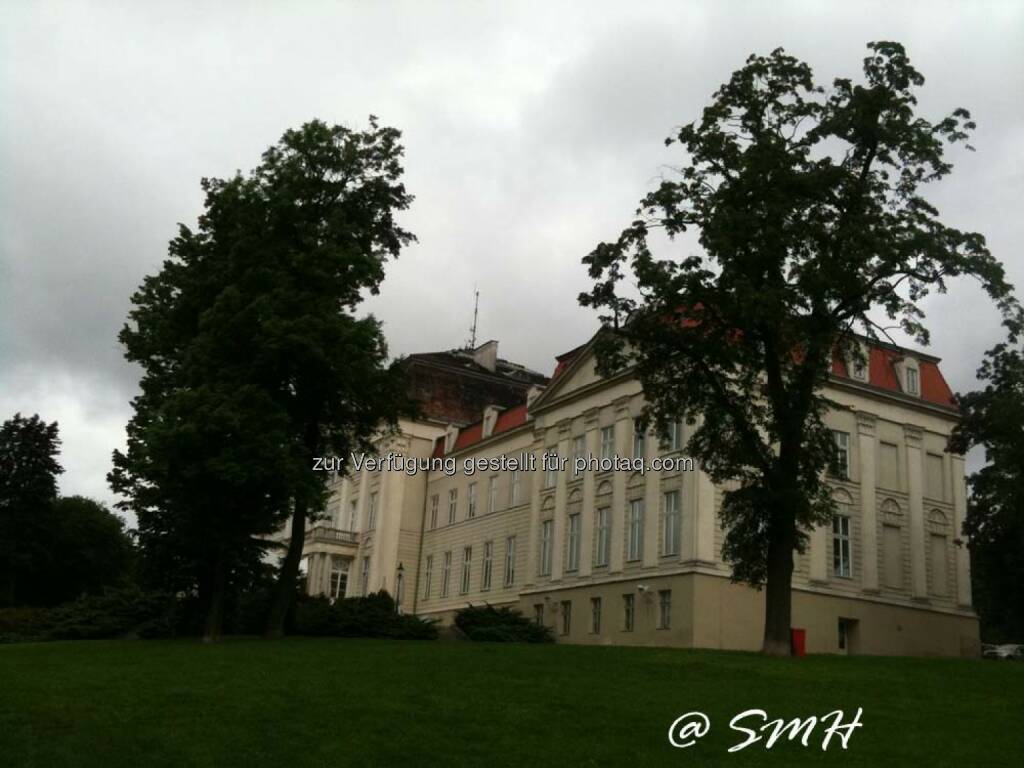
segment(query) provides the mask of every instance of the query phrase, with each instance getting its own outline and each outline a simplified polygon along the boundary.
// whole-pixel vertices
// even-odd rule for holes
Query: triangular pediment
[[[536,410],[571,393],[599,382],[602,378],[597,372],[597,360],[594,351],[594,346],[597,336],[595,335],[589,342],[580,349],[560,373],[555,377],[542,394],[537,397],[531,405],[531,410]]]

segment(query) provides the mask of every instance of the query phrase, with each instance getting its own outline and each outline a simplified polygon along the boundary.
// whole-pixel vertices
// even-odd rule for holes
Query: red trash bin
[[[801,628],[791,628],[791,649],[792,655],[801,657],[806,655],[806,630]]]

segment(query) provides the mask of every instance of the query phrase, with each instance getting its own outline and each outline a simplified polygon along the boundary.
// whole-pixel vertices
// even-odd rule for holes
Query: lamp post
[[[404,566],[400,561],[397,567],[396,585],[395,606],[396,613],[401,613],[401,606],[404,590]]]

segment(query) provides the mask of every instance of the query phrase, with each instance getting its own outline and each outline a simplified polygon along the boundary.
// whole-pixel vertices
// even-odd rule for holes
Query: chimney
[[[482,423],[482,438],[486,438],[492,435],[499,414],[501,410],[498,406],[491,405],[484,407]]]
[[[482,367],[492,372],[496,371],[497,359],[498,342],[494,340],[489,340],[472,351],[472,357],[475,362]]]

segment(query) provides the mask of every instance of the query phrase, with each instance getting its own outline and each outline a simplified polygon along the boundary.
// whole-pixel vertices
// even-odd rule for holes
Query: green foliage
[[[156,637],[169,637],[175,634],[179,613],[179,602],[174,596],[161,593],[146,593],[133,588],[126,588],[88,596],[50,608],[20,609],[0,609],[0,642],[51,640],[99,639],[132,636],[147,638]]]
[[[1024,637],[1024,351],[1004,344],[989,351],[977,377],[986,384],[984,389],[957,397],[963,417],[952,438],[950,449],[963,453],[975,446],[984,447],[987,464],[968,479],[971,492],[963,533],[969,537],[974,603],[981,619],[983,638],[992,642],[1020,642]]]
[[[52,554],[49,547],[51,507],[57,493],[57,475],[63,471],[56,459],[59,443],[57,422],[46,424],[36,415],[25,419],[19,412],[0,426],[0,606],[40,602],[38,577],[52,567]]]
[[[402,399],[397,369],[386,366],[387,351],[378,320],[353,314],[365,292],[377,293],[386,260],[415,238],[393,220],[412,200],[400,182],[402,149],[398,130],[379,126],[373,117],[366,131],[314,121],[286,133],[248,176],[202,180],[206,207],[195,230],[181,226],[159,275],[147,277],[132,299],[134,307],[120,337],[128,359],[143,367],[142,392],[135,400],[126,453],[115,452],[111,483],[137,515],[147,584],[163,578],[164,589],[198,589],[213,607],[225,590],[238,589],[238,573],[260,557],[259,538],[279,528],[290,511],[315,513],[323,507],[325,474],[311,471],[313,456],[365,448],[378,427],[395,421]],[[282,590],[290,589],[291,575],[284,576]],[[211,606],[211,626],[219,623]]]
[[[385,590],[363,597],[348,598],[333,602],[323,597],[310,598],[300,601],[296,607],[293,631],[297,635],[348,637],[374,637],[404,639],[436,639],[438,633],[435,622],[411,615],[398,613],[393,599]]]
[[[516,642],[539,643],[554,641],[551,628],[540,624],[527,618],[520,612],[509,607],[496,607],[486,604],[481,606],[467,606],[456,613],[454,624],[471,640],[482,642]]]
[[[635,220],[615,242],[599,244],[584,260],[595,283],[580,303],[600,309],[607,331],[598,339],[597,352],[603,374],[633,365],[648,402],[643,417],[663,431],[681,418],[696,426],[686,448],[717,483],[731,482],[723,497],[724,553],[737,579],[768,586],[768,625],[776,646],[787,645],[793,551],[804,549],[808,528],[829,518],[834,508],[824,471],[834,452],[823,417],[830,406],[823,392],[834,354],[856,354],[854,330],[873,338],[886,334],[871,313],[882,313],[922,343],[928,342],[920,301],[931,292],[944,292],[949,277],[976,276],[1001,311],[1012,337],[1024,324],[1001,265],[989,252],[981,235],[948,227],[923,195],[923,187],[951,173],[944,147],[963,143],[975,125],[963,108],[933,123],[916,113],[916,90],[925,82],[897,42],[870,43],[861,83],[837,78],[828,91],[816,84],[810,67],[778,49],[767,56],[753,56],[718,90],[698,121],[683,126],[667,143],[681,145],[686,163],[642,200]],[[648,240],[657,229],[672,238],[694,229],[703,253],[678,260],[655,258]],[[623,291],[619,284],[628,278],[639,289]]]

